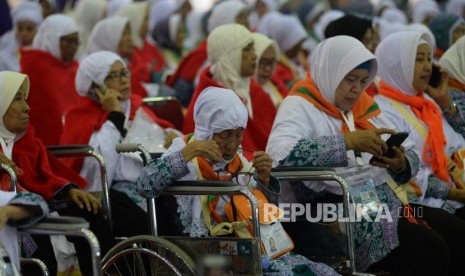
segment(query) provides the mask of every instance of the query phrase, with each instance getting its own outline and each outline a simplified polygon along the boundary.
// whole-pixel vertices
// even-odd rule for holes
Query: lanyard
[[[348,127],[350,133],[351,132],[356,131],[353,113],[352,111],[348,111],[346,114],[342,111],[341,110],[341,114],[342,116],[344,121]],[[363,161],[359,152],[351,151],[352,155],[353,153],[354,160],[356,160],[356,164],[359,166],[361,166],[363,165]]]

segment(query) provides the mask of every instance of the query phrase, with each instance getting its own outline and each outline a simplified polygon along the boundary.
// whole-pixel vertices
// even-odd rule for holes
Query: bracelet
[[[456,102],[452,100],[449,106],[444,109],[443,108],[443,113],[447,113],[451,110],[457,107],[456,103],[454,103]]]

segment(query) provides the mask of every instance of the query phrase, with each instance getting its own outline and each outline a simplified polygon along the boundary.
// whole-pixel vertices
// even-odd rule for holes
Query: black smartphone
[[[429,81],[429,85],[435,88],[438,87],[441,80],[441,76],[442,76],[440,69],[441,68],[437,65],[433,64],[432,67],[432,71],[431,76]]]
[[[395,134],[392,134],[386,142],[388,149],[384,155],[386,157],[391,158],[395,156],[395,154],[393,148],[394,146],[399,147],[405,140],[408,136],[408,133],[406,132],[399,132]],[[374,161],[378,161],[378,157],[377,159],[374,155],[370,160],[370,164],[371,163]]]

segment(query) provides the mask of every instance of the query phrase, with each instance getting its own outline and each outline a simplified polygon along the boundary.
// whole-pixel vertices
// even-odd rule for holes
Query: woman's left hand
[[[402,146],[398,147],[393,146],[395,147],[392,148],[394,152],[394,157],[390,158],[383,156],[377,157],[379,161],[374,161],[371,163],[372,165],[384,168],[389,169],[395,173],[399,173],[406,169],[407,164],[407,160],[405,156],[405,150]]]
[[[258,176],[260,183],[267,187],[269,183],[271,170],[272,168],[272,158],[266,153],[262,151],[257,151],[259,152],[254,152],[254,157],[253,166],[255,169]]]
[[[93,214],[97,214],[97,213],[101,207],[101,203],[100,202],[96,197],[89,193],[80,189],[76,188],[73,188],[68,191],[68,194],[72,201],[81,209],[86,208],[88,212],[92,212]]]

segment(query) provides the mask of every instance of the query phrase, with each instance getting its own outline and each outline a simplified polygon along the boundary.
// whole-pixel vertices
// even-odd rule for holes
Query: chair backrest
[[[176,129],[181,130],[183,125],[184,120],[184,116],[183,112],[182,105],[175,97],[149,97],[143,99],[143,103],[153,111],[156,116],[160,118],[170,122],[174,125]]]

